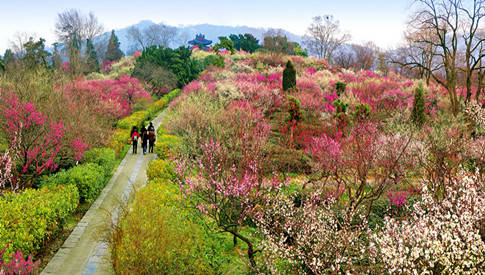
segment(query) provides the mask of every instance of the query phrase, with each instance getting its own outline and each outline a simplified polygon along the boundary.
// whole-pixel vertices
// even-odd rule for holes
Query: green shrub
[[[25,254],[30,254],[39,249],[43,242],[56,232],[61,229],[66,220],[77,207],[79,200],[79,193],[75,186],[71,185],[59,186],[46,187],[36,190],[32,188],[17,194],[13,193],[8,193],[0,197],[0,246],[2,250],[8,243],[9,245],[5,253],[5,257],[11,257],[12,253],[19,249]]]
[[[419,85],[416,89],[414,98],[412,111],[411,115],[411,119],[414,123],[416,126],[421,127],[424,125],[425,119],[425,108],[424,95],[423,86]]]
[[[104,169],[105,173],[105,176],[109,176],[114,167],[116,163],[116,153],[113,149],[109,148],[94,148],[85,152],[85,156],[84,161],[86,163],[93,163],[97,164]]]
[[[88,163],[82,165],[76,166],[66,171],[61,171],[46,178],[42,179],[41,185],[44,186],[69,185],[75,185],[79,192],[81,201],[87,202],[91,202],[95,200],[105,185],[106,181],[105,173],[104,169],[97,164],[93,163]]]
[[[283,81],[282,79],[283,90],[288,91],[286,90],[292,89],[296,87],[296,70],[295,70],[291,61],[288,61],[286,65],[286,67],[283,72]]]
[[[180,141],[180,137],[173,135],[163,134],[157,136],[157,140],[155,146],[154,151],[158,156],[160,159],[164,159],[169,157],[170,156],[170,152],[175,149],[178,145]]]
[[[347,83],[338,81],[338,82],[335,83],[335,89],[338,96],[340,96],[344,94],[346,89]]]
[[[152,161],[149,165],[147,169],[147,176],[149,180],[160,179],[166,181],[172,181],[175,179],[176,175],[173,169],[175,169],[174,168],[173,164],[169,161],[161,159],[157,159],[157,160]]]
[[[221,243],[207,234],[202,225],[196,222],[196,218],[189,209],[180,204],[178,188],[174,185],[157,180],[137,192],[135,202],[131,205],[130,210],[121,221],[112,236],[112,256],[114,269],[117,274],[217,274],[223,258]]]
[[[117,126],[117,128],[126,129],[131,130],[132,127],[136,125],[138,127],[140,127],[142,123],[146,120],[147,116],[147,112],[145,111],[138,111],[129,116],[122,119],[118,121]]]

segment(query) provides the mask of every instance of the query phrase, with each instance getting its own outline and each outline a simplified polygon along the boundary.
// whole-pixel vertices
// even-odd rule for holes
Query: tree
[[[2,60],[0,58],[0,70],[3,71],[5,70],[5,65],[4,65]]]
[[[228,37],[234,44],[234,48],[238,50],[242,50],[251,53],[255,52],[260,47],[258,39],[255,38],[252,34],[248,33],[244,34],[238,34],[240,35],[232,34]]]
[[[99,70],[99,64],[97,56],[96,51],[93,44],[90,39],[86,39],[86,49],[84,57],[85,59],[85,68],[84,72],[87,73],[94,72],[98,72]]]
[[[45,39],[41,38],[36,43],[32,38],[24,44],[25,53],[20,60],[27,68],[32,69],[42,66],[44,67],[48,67],[48,63],[47,59],[51,54],[45,50],[45,44],[44,46]]]
[[[284,91],[287,91],[296,87],[296,70],[295,70],[291,61],[288,61],[284,70],[283,73],[282,87]]]
[[[334,19],[330,14],[325,16],[317,16],[313,18],[313,21],[307,30],[307,33],[304,37],[304,43],[307,47],[310,53],[317,55],[317,57],[326,59],[327,60],[332,60],[334,52],[344,43],[350,40],[350,34],[345,33],[341,33],[339,26],[339,22]]]
[[[6,67],[8,67],[8,65],[16,62],[16,58],[12,50],[7,48],[3,56],[3,62]]]
[[[160,45],[164,47],[169,47],[172,42],[175,41],[177,34],[177,28],[162,24],[153,24],[143,30],[135,26],[130,27],[128,30],[128,36],[137,43],[136,48],[139,49],[144,50],[149,47],[155,45]]]
[[[218,37],[220,41],[220,42],[213,47],[213,50],[217,52],[219,51],[219,49],[223,48],[231,52],[231,54],[234,54],[234,42],[226,37],[224,36]]]
[[[423,53],[429,55],[424,59],[412,59],[397,63],[403,66],[409,66],[422,69],[447,90],[451,104],[451,110],[455,116],[459,111],[459,103],[456,91],[458,83],[460,52],[464,51],[464,62],[462,71],[465,75],[468,101],[471,95],[471,77],[474,72],[481,69],[481,59],[485,56],[481,46],[485,39],[479,35],[479,27],[481,20],[485,15],[483,11],[485,7],[484,2],[479,0],[468,1],[452,0],[416,0],[415,4],[417,9],[412,16],[408,24],[408,35],[410,42],[418,47],[418,54]],[[460,47],[464,44],[465,48]]]
[[[112,30],[111,35],[109,40],[105,58],[105,60],[112,61],[116,61],[120,60],[123,55],[122,51],[120,50],[119,45],[120,44],[114,30]]]
[[[147,63],[150,63],[154,65],[168,70],[175,75],[178,87],[182,87],[194,79],[197,78],[202,68],[195,60],[190,58],[192,53],[190,49],[184,47],[180,47],[176,49],[173,49],[155,46],[151,46],[143,51],[142,55],[138,58],[133,72],[133,76],[141,76],[146,74],[143,70],[147,68]],[[152,83],[155,85],[159,86],[164,83]],[[149,66],[149,67],[153,68],[155,67]]]
[[[82,72],[83,68],[82,64],[81,51],[82,42],[87,39],[92,40],[96,36],[102,33],[104,29],[92,12],[87,16],[83,15],[80,11],[73,9],[61,13],[59,13],[55,24],[55,32],[59,41],[65,44],[65,49],[67,52],[72,72],[75,74]]]
[[[53,53],[51,59],[51,66],[55,69],[59,69],[61,65],[62,61],[60,52],[59,51],[59,43],[55,42],[57,43],[53,43],[53,47],[54,47]]]
[[[79,11],[74,9],[71,9],[64,12],[58,14],[55,26],[55,31],[58,38],[60,42],[66,43],[70,41],[74,36],[79,38],[81,40],[89,39],[92,40],[96,36],[104,32],[104,28],[98,21],[94,14],[90,12],[87,17]]]
[[[287,36],[283,34],[284,33],[280,30],[274,30],[272,29],[267,31],[264,35],[263,49],[272,53],[293,54],[294,52],[294,48],[297,46],[292,42],[288,41]]]
[[[41,175],[44,171],[51,170],[57,167],[56,161],[56,157],[60,150],[66,129],[63,125],[61,119],[59,122],[53,121],[47,121],[47,116],[39,112],[32,102],[23,102],[14,94],[8,91],[0,90],[2,96],[0,104],[0,111],[4,118],[1,125],[3,137],[10,142],[10,156],[17,155],[18,157],[19,170],[14,172],[15,176],[13,190],[23,189],[26,187],[31,187],[37,177]]]
[[[414,98],[412,111],[411,115],[411,119],[418,127],[422,127],[424,125],[425,119],[425,105],[424,100],[423,89],[422,85],[419,85],[416,89]]]

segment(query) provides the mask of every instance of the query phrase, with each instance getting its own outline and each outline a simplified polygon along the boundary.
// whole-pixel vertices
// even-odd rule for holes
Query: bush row
[[[220,274],[222,266],[226,262],[223,252],[221,234],[215,234],[204,230],[203,223],[196,214],[180,200],[181,194],[177,186],[173,183],[175,175],[171,163],[165,160],[155,160],[149,166],[146,173],[151,180],[147,186],[137,192],[136,199],[114,232],[112,240],[112,255],[114,267],[117,274]]]
[[[25,254],[29,254],[36,250],[57,231],[62,228],[66,220],[77,207],[79,200],[79,193],[77,189],[74,185],[63,185],[59,186],[54,186],[44,187],[40,189],[29,189],[19,193],[8,193],[0,197],[0,251],[8,245],[4,257],[9,260],[13,253],[20,249]]]
[[[140,128],[145,121],[150,120],[156,116],[161,110],[165,109],[172,100],[180,93],[180,89],[176,89],[163,96],[160,100],[159,100],[150,105],[146,110],[136,112],[133,114],[119,121],[117,125],[117,129],[109,140],[108,147],[113,149],[118,157],[121,157],[121,154],[126,146],[124,146],[131,143],[131,139],[129,134],[131,129],[135,125]]]

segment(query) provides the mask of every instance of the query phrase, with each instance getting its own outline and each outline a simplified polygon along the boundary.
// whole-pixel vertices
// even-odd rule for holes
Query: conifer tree
[[[123,55],[123,54],[119,47],[119,41],[116,35],[114,30],[112,30],[111,37],[110,37],[107,49],[105,60],[112,61],[116,61],[120,60]]]
[[[58,69],[60,68],[62,62],[61,55],[59,51],[59,45],[57,42],[52,44],[54,48],[53,53],[51,59],[51,64],[53,68],[57,70]]]
[[[287,91],[288,90],[296,87],[296,71],[293,66],[291,62],[292,61],[288,61],[286,65],[286,67],[283,72],[283,79],[282,84],[283,86],[283,90]]]
[[[4,54],[3,58],[3,62],[5,66],[8,66],[8,64],[13,63],[16,61],[15,55],[14,54],[11,49],[7,49]]]
[[[412,111],[411,115],[411,119],[418,127],[422,127],[424,125],[425,119],[425,110],[424,93],[422,85],[419,85],[416,89],[414,98]]]
[[[99,72],[99,64],[97,56],[96,51],[92,42],[89,38],[86,42],[85,61],[85,73],[95,72]]]

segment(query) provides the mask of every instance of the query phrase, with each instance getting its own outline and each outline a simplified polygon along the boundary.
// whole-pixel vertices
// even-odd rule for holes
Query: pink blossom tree
[[[3,129],[5,137],[10,142],[9,154],[10,170],[17,169],[16,165],[19,165],[18,175],[19,179],[14,179],[11,181],[16,183],[15,190],[31,186],[35,178],[47,170],[51,170],[57,167],[55,160],[57,153],[60,151],[62,142],[66,129],[61,121],[57,122],[47,122],[47,116],[36,110],[32,102],[22,103],[15,94],[5,91],[1,93],[3,97],[0,106],[0,110],[3,117],[1,128]],[[18,156],[18,162],[14,164],[12,161],[12,156]]]
[[[197,172],[196,176],[191,176],[192,170],[187,161],[178,161],[177,170],[179,177],[179,184],[184,197],[189,198],[193,206],[214,222],[216,230],[233,234],[235,242],[238,239],[246,243],[248,247],[247,254],[252,268],[256,268],[255,254],[258,251],[255,246],[253,239],[241,232],[240,227],[247,223],[249,218],[259,204],[260,205],[264,200],[264,195],[269,192],[278,190],[282,184],[275,177],[269,181],[258,177],[258,171],[256,165],[250,165],[249,169],[242,173],[234,166],[229,170],[224,169],[227,154],[219,142],[210,141],[202,145],[205,154],[199,159],[198,164],[194,167]]]

